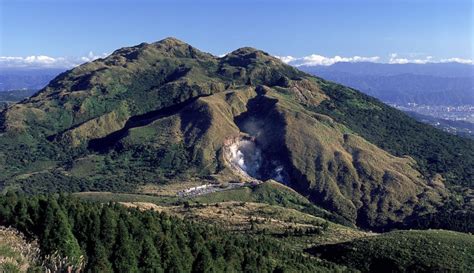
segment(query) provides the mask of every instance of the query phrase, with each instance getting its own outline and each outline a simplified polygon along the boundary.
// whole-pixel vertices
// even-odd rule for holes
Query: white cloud
[[[58,57],[60,58],[49,57],[51,56],[38,55],[40,56],[15,57],[7,56],[0,56],[0,67],[69,67],[74,64],[65,59],[67,58]]]
[[[275,56],[284,62],[290,65],[297,66],[319,66],[317,65],[328,66],[340,62],[374,62],[378,63],[401,64],[413,63],[417,64],[436,63],[442,63],[453,62],[465,64],[474,64],[474,61],[470,59],[456,58],[436,59],[432,56],[428,56],[415,58],[412,58],[417,55],[421,55],[421,53],[413,54],[409,54],[409,57],[400,57],[398,53],[393,53],[388,56],[390,57],[382,59],[378,56],[366,57],[362,56],[342,57],[340,56],[328,57],[316,54],[312,54],[308,56],[303,57],[285,56]]]
[[[21,57],[15,56],[0,56],[0,67],[21,68],[39,68],[43,67],[48,68],[70,68],[76,66],[85,62],[89,62],[94,60],[100,58],[106,57],[108,54],[95,55],[92,51],[87,56],[77,57],[54,57],[43,55]]]
[[[448,58],[436,60],[431,56],[427,56],[423,58],[410,59],[408,58],[400,58],[397,53],[391,53],[390,56],[389,63],[392,64],[403,64],[412,63],[416,64],[437,63],[447,63],[452,62],[466,64],[474,64],[473,60],[454,57],[455,58]]]
[[[296,60],[298,58],[296,58],[292,56],[275,56],[285,63],[289,64],[290,63]]]
[[[109,54],[104,53],[101,55],[95,55],[91,50],[87,56],[80,57],[80,61],[81,60],[85,62],[89,62],[97,59],[106,57]]]
[[[360,56],[346,57],[337,56],[331,57],[326,57],[321,55],[315,54],[303,57],[283,56],[275,56],[284,62],[291,65],[296,66],[314,66],[321,65],[328,66],[338,62],[378,62],[380,58],[379,56],[367,57]]]
[[[471,59],[455,58],[449,58],[447,59],[441,59],[440,62],[445,63],[450,62],[454,62],[466,64],[474,64],[474,61]]]
[[[33,63],[42,64],[46,64],[44,65],[52,64],[56,62],[60,61],[60,60],[47,56],[42,55],[38,56],[29,56],[23,59],[26,63],[35,64]]]
[[[400,58],[397,53],[391,53],[390,56],[389,63],[392,64],[406,64],[408,63],[423,64],[435,62],[432,56],[426,56],[425,58],[421,59],[420,58],[416,59]]]
[[[340,56],[328,57],[316,54],[312,54],[304,57],[284,56],[275,56],[286,63],[297,67],[300,66],[315,66],[319,65],[328,66],[340,62],[371,62],[397,64],[402,64],[413,63],[417,64],[436,63],[444,63],[453,62],[465,64],[474,64],[474,60],[454,57],[452,58],[436,59],[431,56],[412,58],[415,56],[411,55],[407,57],[403,56],[403,57],[396,53],[391,53],[388,58],[384,58],[384,60],[378,56],[366,57],[362,56],[342,57]],[[71,68],[85,62],[89,62],[97,59],[106,57],[109,54],[105,53],[96,55],[91,51],[86,56],[76,57],[54,57],[43,55],[21,57],[17,56],[0,56],[0,68],[8,67],[15,68],[26,68],[30,67],[37,68],[41,67],[56,68]],[[220,56],[226,56],[224,54]]]

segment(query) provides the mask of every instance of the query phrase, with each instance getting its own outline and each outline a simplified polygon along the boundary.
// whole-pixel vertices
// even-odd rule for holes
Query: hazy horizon
[[[449,1],[414,1],[392,0],[377,1],[369,0],[353,2],[345,0],[333,1],[268,1],[202,1],[198,3],[190,1],[121,1],[118,5],[109,0],[95,1],[52,1],[20,1],[0,0],[1,23],[0,28],[0,67],[19,66],[71,67],[109,54],[116,49],[145,42],[151,43],[167,37],[175,37],[209,53],[219,56],[241,47],[250,46],[263,50],[291,64],[329,65],[338,62],[420,63],[445,62],[473,63],[472,2],[463,0]]]

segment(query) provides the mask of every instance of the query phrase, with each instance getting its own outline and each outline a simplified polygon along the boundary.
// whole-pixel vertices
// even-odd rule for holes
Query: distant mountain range
[[[298,68],[305,72],[355,88],[388,103],[401,104],[414,103],[428,105],[459,105],[474,104],[474,65],[455,63],[406,64],[387,64],[364,62],[360,63],[339,63],[329,66],[303,66]]]
[[[25,89],[38,90],[46,86],[50,80],[51,80],[60,73],[65,71],[67,69],[49,68],[37,68],[33,69],[23,68],[0,68],[0,92],[4,91]]]
[[[458,63],[437,63],[415,64],[414,63],[400,64],[377,63],[371,62],[339,62],[329,66],[300,66],[299,69],[304,71],[319,72],[329,71],[336,72],[343,72],[358,75],[366,75],[389,76],[404,74],[408,74],[443,77],[474,77],[474,65]]]

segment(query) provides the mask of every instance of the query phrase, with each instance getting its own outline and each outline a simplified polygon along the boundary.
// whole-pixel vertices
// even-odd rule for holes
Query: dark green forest
[[[141,211],[137,209],[131,209],[115,203],[105,204],[83,201],[67,195],[51,196],[26,196],[10,193],[0,198],[0,225],[11,226],[21,231],[30,238],[38,238],[45,264],[58,264],[52,257],[57,257],[67,261],[62,267],[63,271],[69,266],[89,272],[323,272],[346,271],[345,267],[341,267],[332,263],[319,260],[285,248],[275,241],[260,235],[237,234],[222,230],[216,227],[182,220],[152,211]]]

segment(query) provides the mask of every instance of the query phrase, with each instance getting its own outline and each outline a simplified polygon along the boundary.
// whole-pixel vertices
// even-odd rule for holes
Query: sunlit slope
[[[223,182],[246,180],[228,165],[223,149],[229,138],[243,136],[251,138],[262,152],[258,180],[275,179],[291,187],[317,204],[344,217],[350,221],[366,227],[380,227],[403,220],[410,215],[436,211],[450,193],[444,186],[469,185],[472,171],[472,141],[454,137],[417,123],[400,112],[354,90],[307,75],[256,49],[241,48],[220,59],[173,38],[169,38],[158,42],[120,49],[108,57],[87,63],[62,74],[32,98],[11,106],[0,114],[0,182],[3,189],[19,189],[30,192],[107,190],[112,191],[135,191],[140,185],[185,181],[191,178],[203,178]],[[406,143],[412,143],[413,149],[408,149]],[[452,159],[463,157],[454,164]],[[428,165],[433,160],[439,163]],[[387,135],[387,143],[382,142]]]

